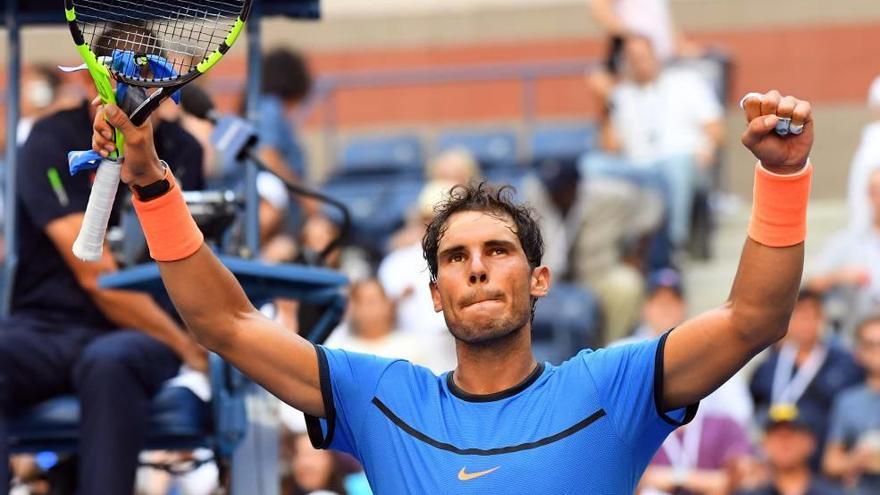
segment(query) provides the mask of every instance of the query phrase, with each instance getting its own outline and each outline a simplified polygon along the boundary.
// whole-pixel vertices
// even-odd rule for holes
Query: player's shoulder
[[[638,364],[651,365],[655,359],[661,339],[657,338],[650,339],[635,339],[615,344],[608,347],[593,349],[584,349],[558,367],[559,371],[563,373],[580,369],[585,370],[593,374],[600,374],[610,369],[617,369]]]
[[[416,365],[405,359],[383,357],[373,354],[364,353],[341,349],[318,346],[320,355],[327,360],[332,372],[337,375],[342,372],[348,374],[354,378],[371,379],[375,381],[377,389],[390,383],[392,387],[410,383],[414,385],[436,382],[437,376],[430,370],[422,366]]]

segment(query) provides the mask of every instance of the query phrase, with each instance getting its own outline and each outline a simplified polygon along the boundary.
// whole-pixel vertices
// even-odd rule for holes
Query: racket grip
[[[96,177],[90,194],[81,229],[79,234],[73,245],[73,254],[79,259],[92,262],[101,260],[102,256],[104,241],[110,215],[120,180],[121,162],[109,160],[103,160],[97,170]]]

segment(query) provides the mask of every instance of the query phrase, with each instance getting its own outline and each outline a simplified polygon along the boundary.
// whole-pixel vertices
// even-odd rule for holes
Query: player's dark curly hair
[[[544,251],[544,245],[540,229],[531,209],[516,203],[511,197],[515,190],[510,186],[494,187],[484,182],[459,185],[452,188],[448,199],[434,206],[435,217],[428,226],[422,241],[423,255],[427,262],[432,280],[436,280],[438,272],[438,245],[447,228],[447,221],[453,215],[460,212],[473,211],[488,213],[500,218],[512,220],[518,238],[531,268],[540,266]]]

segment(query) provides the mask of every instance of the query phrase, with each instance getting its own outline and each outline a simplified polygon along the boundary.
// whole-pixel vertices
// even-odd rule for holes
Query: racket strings
[[[179,76],[186,75],[219,48],[233,28],[245,2],[241,0],[77,0],[74,5],[80,30],[93,51],[99,55],[110,55],[116,50],[130,51],[137,55],[154,55],[164,57]],[[153,77],[148,74],[142,74],[140,79],[148,81]]]

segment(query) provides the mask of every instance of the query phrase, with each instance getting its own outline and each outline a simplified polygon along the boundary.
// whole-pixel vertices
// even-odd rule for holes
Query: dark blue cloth
[[[0,459],[6,459],[6,418],[21,412],[24,408],[59,394],[74,393],[80,398],[82,410],[79,489],[79,494],[131,495],[139,453],[145,437],[150,401],[164,382],[175,375],[180,364],[175,354],[167,347],[143,333],[135,330],[106,331],[84,326],[68,325],[64,327],[33,318],[14,315],[0,321],[0,450]],[[0,494],[5,494],[8,483],[7,463],[0,461]]]

